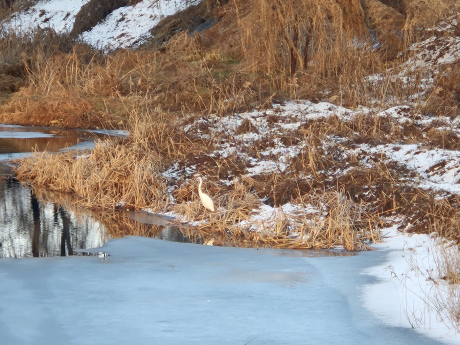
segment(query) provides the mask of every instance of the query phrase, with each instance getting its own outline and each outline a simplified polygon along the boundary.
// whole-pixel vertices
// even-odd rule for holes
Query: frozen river
[[[128,237],[110,241],[103,250],[111,255],[103,258],[95,257],[45,258],[16,260],[10,259],[0,260],[0,293],[2,300],[0,311],[0,333],[5,344],[194,344],[438,344],[433,340],[422,336],[410,328],[386,326],[363,306],[362,291],[364,286],[377,283],[373,277],[361,274],[364,269],[383,262],[387,253],[382,251],[365,252],[355,256],[302,257],[297,252],[216,247],[170,242],[137,237]]]

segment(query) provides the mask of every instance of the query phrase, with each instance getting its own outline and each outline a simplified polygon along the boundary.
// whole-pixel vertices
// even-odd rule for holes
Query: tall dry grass
[[[128,146],[120,145],[108,141],[96,143],[96,147],[86,156],[75,157],[75,153],[65,153],[58,155],[45,152],[25,160],[21,163],[21,167],[17,170],[18,178],[32,181],[36,185],[64,192],[74,193],[80,197],[79,204],[88,207],[115,207],[119,205],[143,207],[150,207],[156,210],[162,210],[167,207],[169,200],[166,187],[166,182],[160,173],[155,156],[146,154],[139,157],[139,152],[132,151]]]
[[[170,200],[167,191],[167,179],[160,174],[175,161],[182,159],[187,155],[206,151],[210,143],[203,139],[193,139],[187,136],[179,126],[177,120],[172,120],[169,114],[157,109],[150,109],[148,100],[144,102],[140,101],[125,105],[130,114],[128,123],[129,137],[96,142],[94,149],[89,152],[80,152],[78,156],[74,151],[57,154],[42,152],[20,161],[17,173],[19,179],[31,181],[36,185],[59,191],[74,193],[81,197],[80,204],[90,207],[112,208],[121,203],[127,207],[145,208],[149,207],[157,211],[167,210]]]
[[[242,57],[247,65],[247,70],[272,76],[269,80],[275,89],[284,91],[292,97],[307,97],[316,96],[315,84],[323,90],[330,89],[330,95],[339,96],[340,103],[348,106],[390,104],[409,101],[410,96],[419,91],[392,76],[398,72],[394,69],[410,56],[409,46],[418,40],[443,33],[429,29],[441,24],[460,10],[458,2],[449,0],[443,1],[425,1],[421,0],[403,1],[403,14],[397,11],[398,6],[389,2],[394,8],[375,0],[343,2],[339,0],[323,1],[304,1],[254,0],[249,2],[234,2],[234,14],[237,19],[237,36],[240,41],[235,55]],[[365,78],[380,73],[382,82],[377,83],[368,83]],[[421,80],[424,71],[415,71],[412,79]]]
[[[24,57],[21,61],[25,76],[25,86],[7,103],[0,110],[4,118],[9,120],[8,114],[14,114],[14,121],[19,123],[48,124],[53,120],[63,127],[102,126],[114,126],[121,121],[126,121],[128,112],[123,104],[125,98],[129,104],[139,98],[149,102],[152,108],[160,108],[179,115],[188,112],[226,113],[230,111],[248,109],[260,102],[264,103],[270,95],[245,72],[234,69],[235,63],[229,58],[211,55],[201,54],[195,39],[185,34],[179,35],[166,46],[164,52],[134,51],[125,50],[103,56],[83,45],[75,45],[69,53],[57,52],[51,56],[40,46],[35,49],[30,57]],[[254,86],[249,89],[247,85],[253,82]]]
[[[406,47],[420,36],[436,34],[434,30],[421,30],[428,24],[439,23],[454,11],[457,5],[449,0],[439,2],[408,1],[404,7],[404,18],[395,10],[374,0],[345,2],[341,0],[309,1],[252,0],[248,2],[235,0],[219,6],[211,6],[210,13],[222,19],[203,34],[190,35],[179,31],[159,49],[138,51],[122,50],[105,55],[64,36],[57,35],[50,30],[37,31],[36,35],[15,37],[15,33],[9,33],[1,41],[5,48],[0,55],[0,73],[2,59],[13,61],[20,78],[11,86],[15,92],[22,86],[21,90],[0,108],[0,117],[3,121],[73,127],[95,126],[116,127],[127,121],[128,113],[123,104],[122,98],[142,97],[149,100],[152,108],[160,107],[179,116],[187,112],[225,113],[250,109],[256,106],[270,106],[273,98],[310,98],[323,99],[334,96],[338,103],[353,107],[360,105],[390,104],[408,100],[415,90],[399,80],[394,80],[387,69],[394,67],[407,57]],[[381,81],[372,83],[366,81],[367,75],[381,73]],[[399,53],[403,53],[397,60],[391,61]],[[376,39],[381,46],[375,50]],[[396,47],[397,53],[389,52]]]
[[[161,173],[174,163],[187,164],[187,158],[203,155],[203,152],[215,150],[209,141],[187,135],[178,121],[167,118],[165,113],[137,105],[131,109],[129,138],[96,143],[96,148],[90,152],[84,152],[77,156],[73,152],[60,154],[40,153],[21,161],[17,171],[17,178],[49,189],[76,194],[80,197],[74,204],[91,208],[149,208],[158,213],[174,212],[179,222],[203,221],[199,228],[206,238],[217,243],[250,246],[269,246],[281,248],[333,248],[338,246],[351,250],[368,249],[366,242],[379,240],[379,234],[373,214],[340,193],[309,193],[298,185],[292,185],[292,194],[287,197],[284,184],[291,176],[281,174],[265,181],[254,182],[249,178],[235,181],[230,187],[219,180],[219,165],[208,166],[205,174],[211,179],[206,185],[216,204],[217,212],[211,213],[205,211],[198,198],[196,181],[180,179],[176,181],[168,181]],[[273,203],[276,207],[290,201],[302,205],[323,205],[327,211],[327,216],[320,215],[312,216],[308,215],[288,216],[281,211],[272,213],[271,219],[256,225],[257,231],[252,228],[254,221],[252,217],[263,204],[260,199],[264,197],[263,193],[273,192]],[[321,158],[318,154],[304,162],[306,169],[316,169]],[[178,184],[171,197],[168,191],[169,184]]]
[[[358,43],[367,39],[368,31],[365,26],[364,12],[359,1],[344,2],[340,1],[318,1],[314,0],[304,1],[255,0],[249,2],[235,1],[234,4],[240,29],[242,53],[250,68],[270,74],[286,70],[292,77],[297,70],[307,70],[309,63],[313,63],[317,71],[324,74],[333,75],[339,73],[339,62],[344,60],[348,45],[354,40]]]

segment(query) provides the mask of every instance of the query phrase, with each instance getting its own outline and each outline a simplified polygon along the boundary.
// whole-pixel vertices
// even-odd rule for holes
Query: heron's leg
[[[204,213],[203,211],[201,222],[203,223],[204,221],[205,215],[207,211],[205,207],[204,209]]]

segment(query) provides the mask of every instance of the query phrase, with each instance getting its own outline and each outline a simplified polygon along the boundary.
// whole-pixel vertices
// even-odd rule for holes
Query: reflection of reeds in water
[[[183,229],[179,230],[175,225],[168,226],[142,223],[129,218],[127,214],[123,211],[105,210],[94,210],[83,208],[78,206],[78,198],[71,194],[55,192],[43,189],[33,188],[36,196],[41,203],[52,203],[62,206],[68,213],[72,213],[78,220],[83,221],[89,217],[94,221],[100,223],[103,227],[104,241],[114,238],[120,238],[126,236],[140,236],[167,240],[179,242],[184,242],[201,243],[200,233]]]
[[[188,231],[173,225],[165,225],[145,224],[129,218],[123,211],[112,211],[110,212],[99,212],[96,216],[100,222],[104,224],[110,237],[115,238],[120,238],[126,236],[140,236],[165,240],[176,242],[181,242],[202,243],[200,233],[196,231]]]
[[[104,232],[99,223],[91,218],[87,217],[75,217],[72,211],[67,212],[60,204],[46,201],[41,195],[40,190],[33,190],[14,181],[0,181],[0,257],[8,257],[19,258],[31,256],[37,257],[74,255],[76,249],[100,247],[103,243]]]
[[[32,150],[41,151],[57,151],[63,148],[72,146],[78,144],[80,140],[75,134],[73,137],[64,137],[30,138],[0,138],[0,153],[7,152],[5,153],[18,152],[32,152]]]

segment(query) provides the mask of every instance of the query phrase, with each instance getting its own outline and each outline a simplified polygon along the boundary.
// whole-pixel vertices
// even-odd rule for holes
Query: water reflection
[[[95,139],[102,139],[113,133],[110,131],[100,132],[77,130],[56,130],[48,128],[38,128],[15,126],[0,125],[0,160],[16,158],[22,154],[37,151],[48,151],[55,152],[68,147],[75,147],[83,149],[89,148],[86,144],[92,144]]]
[[[97,213],[93,211],[92,216],[97,219],[106,226],[108,235],[112,238],[118,238],[126,236],[141,236],[176,242],[203,244],[203,238],[204,234],[193,228],[187,227],[179,227],[172,224],[168,221],[168,218],[147,214],[143,212],[133,212],[115,211],[111,212],[103,211]]]
[[[76,206],[79,200],[70,195],[52,192],[23,185],[10,179],[1,179],[0,184],[0,258],[12,258],[77,255],[85,255],[84,249],[88,249],[100,247],[109,239],[132,235],[157,238],[169,241],[203,243],[200,235],[195,232],[182,231],[163,220],[161,224],[150,220],[147,224],[131,219],[127,212],[111,211],[90,211]],[[4,165],[1,169],[7,170]]]
[[[35,257],[44,256],[62,256],[73,255],[76,248],[80,249],[100,247],[105,243],[105,231],[104,226],[90,217],[78,216],[73,212],[65,209],[62,205],[50,202],[44,203],[39,201],[36,195],[31,189],[13,181],[1,181],[0,186],[0,258],[19,258],[31,256]]]

